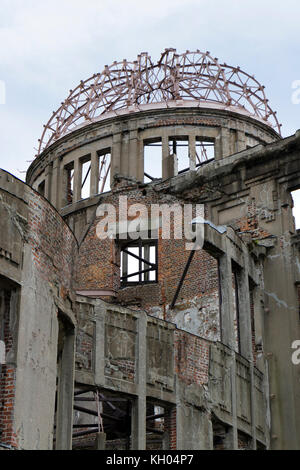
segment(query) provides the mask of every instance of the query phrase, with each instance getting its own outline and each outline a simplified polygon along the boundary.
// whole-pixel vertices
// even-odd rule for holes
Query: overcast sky
[[[41,135],[43,125],[80,80],[102,71],[104,65],[123,59],[134,60],[140,52],[147,51],[155,60],[166,47],[175,47],[179,53],[189,50],[210,51],[213,56],[231,65],[237,65],[257,78],[264,85],[272,108],[277,110],[284,136],[292,135],[300,126],[300,104],[292,104],[292,84],[298,80],[300,89],[300,0],[287,0],[283,2],[267,0],[252,0],[247,2],[239,0],[150,0],[0,0],[0,85],[5,84],[6,96],[5,103],[0,105],[0,166],[24,180],[25,174],[18,171],[25,171],[36,152],[37,140]]]

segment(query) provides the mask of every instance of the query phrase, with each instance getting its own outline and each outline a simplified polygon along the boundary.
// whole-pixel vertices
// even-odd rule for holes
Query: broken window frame
[[[136,240],[126,241],[119,244],[120,248],[120,259],[121,263],[120,268],[120,281],[121,287],[148,284],[154,284],[158,282],[158,253],[157,240],[147,239],[145,240],[140,238]],[[139,261],[139,270],[133,273],[128,272],[128,257],[131,256]],[[155,247],[155,261],[154,263],[150,261],[150,247]],[[128,250],[129,247],[139,248],[139,254],[137,255]],[[154,271],[155,275],[155,280],[149,279],[149,273]],[[138,275],[140,280],[131,281],[130,279]],[[150,267],[145,269],[145,265]]]

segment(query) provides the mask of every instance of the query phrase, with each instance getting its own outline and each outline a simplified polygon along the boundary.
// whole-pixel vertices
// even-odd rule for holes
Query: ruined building
[[[263,87],[251,76],[200,51],[178,54],[170,48],[155,62],[144,52],[133,62],[115,62],[74,89],[49,120],[40,139],[38,154],[27,171],[26,184],[4,171],[0,171],[0,373],[0,449],[300,449],[300,366],[292,360],[293,344],[300,339],[299,307],[300,263],[300,235],[295,229],[291,192],[300,188],[300,132],[282,139],[276,115],[269,106]],[[135,221],[129,207],[139,203],[144,222],[150,220],[150,207],[177,207],[177,214],[170,213],[170,237],[163,236],[163,212],[155,218],[156,225],[129,237],[125,221]],[[178,237],[181,208],[202,206],[204,224],[193,211],[193,227],[202,227],[202,249],[187,250],[186,237]],[[99,237],[98,229],[112,206],[116,210],[115,237]],[[127,201],[129,211],[124,216],[119,201]]]

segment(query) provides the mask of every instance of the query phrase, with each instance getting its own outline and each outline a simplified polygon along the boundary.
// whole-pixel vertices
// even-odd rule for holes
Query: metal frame
[[[99,418],[96,423],[82,424],[73,424],[73,438],[82,437],[101,432],[105,432],[109,434],[120,434],[129,441],[127,443],[128,451],[130,446],[131,424],[131,414],[132,398],[128,397],[121,397],[116,395],[115,397],[107,397],[97,386],[87,386],[81,390],[74,392],[74,411],[78,411],[87,415]],[[156,414],[150,414],[146,416],[146,432],[163,436],[164,431],[157,429],[149,424],[160,418],[164,418],[168,413],[166,409],[164,413]],[[93,402],[97,404],[97,411],[92,410],[83,406],[77,404],[77,401],[89,403]],[[107,404],[107,410],[105,413],[100,411],[99,402]],[[93,392],[93,397],[78,397],[88,392]],[[125,410],[120,407],[121,403],[125,405]]]
[[[124,244],[120,243],[120,254],[123,258],[122,269],[122,274],[120,279],[121,283],[121,287],[143,284],[157,283],[158,277],[158,255],[157,240],[148,239],[144,240],[140,239],[131,241]],[[131,256],[139,261],[139,270],[136,272],[128,274],[128,256]],[[147,251],[148,255],[144,258],[142,255],[142,249],[148,247],[149,249],[151,245],[155,247],[155,263],[151,263],[149,259],[150,254],[150,250]],[[127,250],[130,247],[139,247],[139,254],[137,255]],[[149,280],[148,273],[155,271],[155,280]],[[131,281],[129,279],[138,275],[140,280],[136,281]],[[143,270],[143,264],[147,264],[149,268]]]
[[[230,66],[225,63],[221,64],[207,52],[196,51],[177,54],[175,49],[166,49],[156,63],[152,62],[151,58],[146,52],[138,55],[137,60],[132,62],[124,60],[105,67],[102,73],[95,74],[86,80],[81,82],[74,90],[70,90],[69,96],[53,114],[45,126],[38,147],[38,154],[58,139],[71,132],[75,129],[96,121],[110,112],[124,109],[128,112],[141,110],[144,105],[151,105],[163,102],[167,107],[170,102],[186,101],[197,106],[222,105],[222,108],[239,111],[255,118],[274,128],[280,134],[280,125],[275,112],[269,106],[263,86],[252,76],[238,68]]]

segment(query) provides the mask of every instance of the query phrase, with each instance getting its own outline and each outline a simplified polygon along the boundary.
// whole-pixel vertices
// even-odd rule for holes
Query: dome
[[[230,66],[225,63],[221,64],[217,58],[213,58],[209,52],[202,52],[198,50],[194,52],[187,51],[178,55],[175,49],[166,49],[161,55],[158,61],[154,63],[148,53],[141,53],[133,63],[126,60],[106,66],[103,71],[81,82],[74,90],[70,90],[69,96],[53,114],[46,125],[39,141],[38,154],[60,138],[78,128],[99,120],[124,114],[163,107],[192,107],[217,108],[240,113],[251,117],[270,126],[280,134],[280,126],[275,112],[269,106],[265,93],[265,88],[255,78],[237,67]]]

